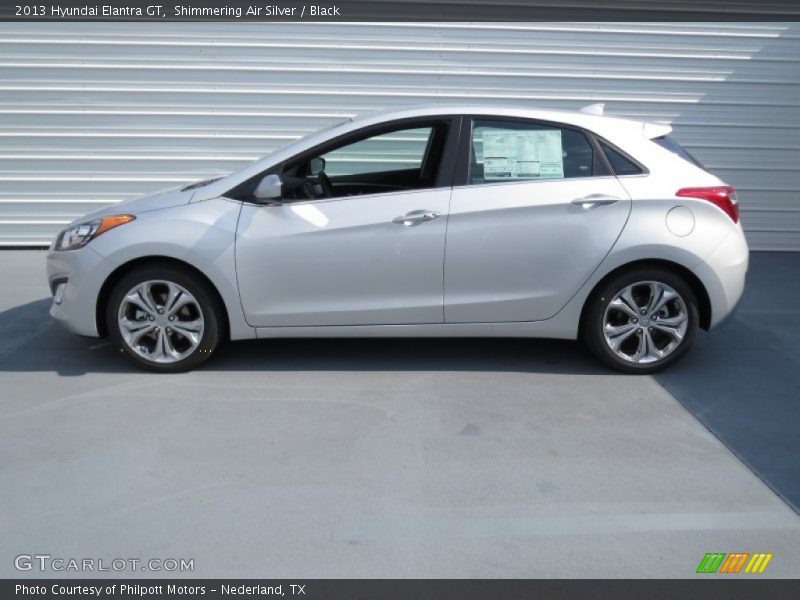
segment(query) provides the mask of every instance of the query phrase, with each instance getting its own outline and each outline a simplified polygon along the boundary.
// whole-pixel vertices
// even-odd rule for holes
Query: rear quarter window
[[[601,148],[606,157],[611,165],[615,175],[638,175],[644,172],[642,168],[622,153],[603,141],[598,140]]]

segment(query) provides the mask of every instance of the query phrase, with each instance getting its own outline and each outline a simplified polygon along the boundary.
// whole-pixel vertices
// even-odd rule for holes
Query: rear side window
[[[661,136],[663,137],[654,138],[652,141],[687,161],[702,169],[706,169],[699,161],[669,136]]]
[[[643,173],[643,169],[619,151],[613,148],[603,141],[599,141],[602,150],[611,165],[613,170],[616,175],[637,175]]]
[[[492,182],[589,177],[595,174],[596,157],[592,146],[584,134],[575,130],[531,123],[496,120],[475,120],[472,132],[469,183],[473,185]]]

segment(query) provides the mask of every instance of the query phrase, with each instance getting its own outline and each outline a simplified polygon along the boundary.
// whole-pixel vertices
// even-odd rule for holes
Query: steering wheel
[[[317,176],[317,179],[322,190],[324,197],[329,198],[333,197],[334,193],[334,189],[332,184],[330,180],[324,171],[320,171]]]
[[[317,199],[317,195],[314,188],[316,187],[313,182],[309,180],[305,180],[295,193],[295,198],[300,199],[305,199],[312,200]]]

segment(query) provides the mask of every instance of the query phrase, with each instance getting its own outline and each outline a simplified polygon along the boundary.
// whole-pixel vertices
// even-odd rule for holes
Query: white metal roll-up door
[[[555,108],[573,108],[605,101],[607,113],[672,122],[676,137],[710,169],[740,189],[744,226],[753,249],[800,250],[800,23],[504,24],[2,23],[0,27],[0,245],[45,245],[65,223],[100,206],[186,182],[229,172],[289,141],[340,118],[373,109],[428,102],[490,101]]]

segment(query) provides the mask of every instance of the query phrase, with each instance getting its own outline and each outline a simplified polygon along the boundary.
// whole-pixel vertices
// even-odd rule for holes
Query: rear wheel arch
[[[582,333],[588,308],[592,303],[598,291],[603,288],[609,280],[623,273],[631,270],[645,268],[649,266],[670,270],[685,281],[692,289],[697,299],[700,313],[700,327],[705,330],[709,329],[712,315],[710,299],[704,284],[692,271],[680,264],[672,261],[660,259],[644,259],[623,264],[609,272],[599,281],[595,285],[584,302],[581,312],[581,316],[579,324],[579,337]]]
[[[230,330],[230,325],[227,307],[219,291],[209,277],[196,267],[187,262],[167,256],[146,256],[131,260],[117,267],[105,280],[98,295],[95,311],[96,324],[99,335],[104,338],[108,336],[107,321],[107,315],[108,303],[112,292],[119,281],[126,275],[136,269],[147,266],[166,267],[176,267],[191,273],[195,277],[213,294],[220,307],[220,312],[223,319],[223,327],[222,338],[227,340]]]

